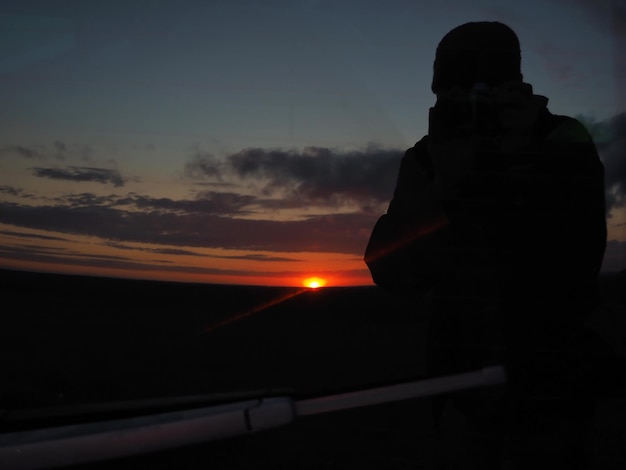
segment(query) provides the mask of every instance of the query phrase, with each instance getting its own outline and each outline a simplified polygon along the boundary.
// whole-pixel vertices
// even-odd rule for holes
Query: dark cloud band
[[[309,147],[300,151],[251,148],[229,155],[223,160],[219,160],[212,156],[199,153],[186,166],[187,175],[219,181],[239,181],[243,184],[254,182],[261,197],[280,193],[285,207],[302,207],[314,204],[338,207],[348,204],[357,205],[363,209],[387,202],[392,195],[400,160],[403,152],[399,150],[386,150],[373,147],[362,151],[341,151],[318,147]]]
[[[313,217],[305,220],[287,221],[252,220],[198,213],[179,213],[152,211],[144,212],[132,212],[113,207],[93,206],[74,207],[62,206],[32,206],[9,203],[0,203],[0,223],[16,226],[68,234],[93,236],[117,242],[131,242],[188,247],[198,247],[277,252],[331,252],[361,255],[376,217],[363,214],[347,214]]]
[[[82,167],[70,166],[66,168],[44,168],[38,167],[32,168],[33,175],[37,177],[77,182],[94,182],[104,184],[111,184],[116,187],[123,187],[126,181],[117,170],[89,167]]]

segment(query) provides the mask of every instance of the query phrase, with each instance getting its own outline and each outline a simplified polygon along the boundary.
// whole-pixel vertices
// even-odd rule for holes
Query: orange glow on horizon
[[[7,254],[0,256],[0,269],[13,269],[26,271],[97,277],[106,277],[154,281],[299,288],[312,289],[331,286],[336,287],[373,285],[371,276],[361,256],[346,254],[315,252],[282,253],[252,252],[241,250],[186,248],[179,254],[168,245],[154,245],[136,242],[128,242],[123,245],[110,244],[104,239],[92,239],[86,236],[72,235],[43,230],[30,230],[18,231],[12,226],[0,223],[0,242]],[[34,237],[41,240],[40,247],[27,256],[23,254],[22,237]],[[210,262],[197,254],[212,257]],[[276,261],[269,261],[268,256],[277,256]],[[50,250],[56,250],[57,256],[49,255]],[[184,254],[187,249],[195,255]],[[49,250],[40,253],[45,247]],[[300,263],[294,264],[296,258]]]
[[[312,288],[304,283],[308,278],[304,279],[296,273],[282,273],[278,276],[260,276],[253,273],[248,276],[242,276],[208,275],[200,273],[192,273],[165,271],[149,271],[94,267],[90,266],[79,266],[60,263],[48,263],[7,260],[0,260],[0,269],[13,269],[21,271],[38,272],[58,274],[144,280],[170,282],[195,283],[279,287],[303,287]],[[373,286],[374,284],[368,271],[363,269],[363,273],[351,273],[347,275],[340,272],[330,274],[324,278],[324,284],[317,287],[326,287],[330,285],[334,287],[363,286]]]

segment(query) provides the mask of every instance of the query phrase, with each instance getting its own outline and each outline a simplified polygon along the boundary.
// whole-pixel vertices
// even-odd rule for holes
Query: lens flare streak
[[[249,317],[288,300],[310,290],[309,288],[301,288],[259,305],[240,313],[235,314],[223,320],[205,328],[205,333],[211,333],[220,328],[231,324]]]

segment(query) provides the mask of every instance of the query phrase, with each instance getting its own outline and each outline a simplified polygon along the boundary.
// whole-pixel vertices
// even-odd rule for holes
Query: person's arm
[[[476,142],[467,93],[453,89],[450,93],[439,96],[436,105],[429,111],[429,134],[408,151],[403,157],[393,198],[386,214],[380,218],[373,231],[365,255],[365,260],[376,284],[399,292],[422,293],[443,280],[455,277],[459,259],[463,254],[458,250],[465,217],[459,218],[453,207],[456,196],[473,164]]]
[[[402,159],[395,191],[387,212],[378,221],[371,235],[365,254],[365,261],[369,268],[375,283],[390,290],[405,294],[419,294],[425,292],[436,282],[446,263],[445,254],[447,227],[449,221],[436,193],[432,170],[427,152],[427,138],[424,138],[405,153]]]

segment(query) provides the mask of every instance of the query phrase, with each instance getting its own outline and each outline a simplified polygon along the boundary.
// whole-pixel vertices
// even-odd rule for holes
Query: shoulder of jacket
[[[403,164],[412,166],[417,164],[428,174],[434,173],[433,166],[428,149],[428,136],[425,136],[416,143],[416,144],[405,152],[403,159]]]
[[[544,130],[543,128],[544,139],[548,141],[558,142],[581,143],[592,143],[592,138],[585,126],[577,119],[569,116],[552,114],[548,110],[547,115],[544,119]]]

